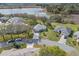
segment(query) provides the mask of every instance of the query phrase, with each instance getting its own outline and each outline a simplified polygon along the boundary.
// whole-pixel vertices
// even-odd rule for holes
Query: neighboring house
[[[28,25],[26,24],[24,19],[20,17],[14,17],[10,19],[6,22],[7,26],[7,33],[20,33],[26,31],[28,29]]]
[[[78,43],[79,41],[79,31],[78,31],[74,33],[73,36],[76,40]]]
[[[40,42],[41,38],[40,40],[40,32],[41,32],[47,29],[45,25],[40,24],[36,24],[38,25],[34,26],[33,30],[34,36],[33,34],[33,39],[36,44],[39,42]]]
[[[62,26],[59,26],[55,28],[54,31],[60,33],[60,38],[63,34],[65,37],[68,37],[71,33],[72,30],[70,28]]]
[[[23,24],[25,20],[23,18],[19,17],[14,17],[12,18],[7,21],[7,23],[18,24]]]
[[[0,21],[3,23],[6,23],[8,21],[9,17],[0,17]]]
[[[40,32],[46,30],[46,26],[41,24],[36,24],[38,25],[34,26],[33,30],[35,31],[33,32]]]
[[[71,29],[69,28],[67,28],[63,26],[59,26],[55,28],[54,31],[59,33],[60,35],[60,41],[59,39],[58,43],[65,44],[66,44],[67,38],[71,33]]]

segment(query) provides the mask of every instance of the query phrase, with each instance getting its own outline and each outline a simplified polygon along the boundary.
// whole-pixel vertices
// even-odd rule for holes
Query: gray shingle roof
[[[79,31],[78,31],[74,33],[73,36],[74,37],[77,39],[79,39]]]
[[[69,36],[71,32],[71,29],[67,27],[61,26],[57,26],[54,30],[55,32],[59,32],[60,34],[60,36],[65,35],[65,36]]]
[[[14,17],[10,19],[6,22],[8,23],[19,24],[24,23],[24,19],[20,17]]]
[[[38,25],[34,26],[33,30],[36,32],[40,32],[41,31],[46,30],[46,26],[45,25],[37,24]]]

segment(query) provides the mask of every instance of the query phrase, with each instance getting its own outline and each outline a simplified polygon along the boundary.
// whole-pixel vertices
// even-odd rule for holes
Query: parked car
[[[15,41],[13,38],[11,41],[10,39],[7,43],[7,44],[12,43],[16,42]]]

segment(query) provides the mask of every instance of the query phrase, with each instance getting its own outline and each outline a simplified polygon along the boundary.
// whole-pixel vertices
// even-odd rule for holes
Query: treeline
[[[78,3],[74,4],[76,3],[51,3],[53,4],[49,3],[51,4],[37,4],[37,6],[41,6],[42,8],[46,8],[48,12],[55,14],[66,14],[79,13],[79,4]]]

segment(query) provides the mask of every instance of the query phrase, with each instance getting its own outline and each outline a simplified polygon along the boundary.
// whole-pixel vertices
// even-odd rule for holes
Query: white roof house
[[[10,19],[6,22],[9,23],[16,24],[20,24],[24,23],[24,19],[20,17],[14,17]]]
[[[62,26],[58,26],[53,30],[56,32],[60,33],[60,36],[64,35],[65,36],[69,36],[71,33],[71,29],[67,27]]]
[[[27,30],[28,26],[24,21],[25,21],[23,18],[19,17],[14,17],[10,19],[6,22],[7,27],[7,31],[8,33],[12,33],[23,32]],[[11,26],[11,30],[9,30],[10,28]]]
[[[36,32],[40,32],[44,30],[46,30],[46,26],[41,24],[36,24],[38,25],[34,26],[33,30]]]
[[[57,42],[61,44],[66,44],[67,38],[71,33],[71,29],[67,27],[61,26],[57,26],[54,30],[54,31],[59,33],[60,35],[60,40]]]

